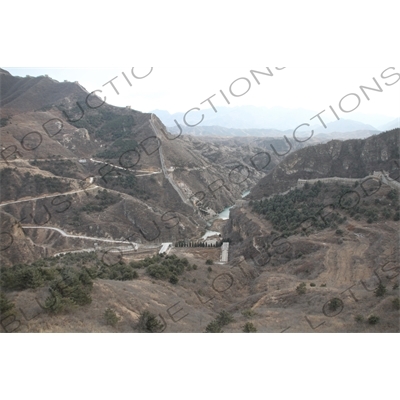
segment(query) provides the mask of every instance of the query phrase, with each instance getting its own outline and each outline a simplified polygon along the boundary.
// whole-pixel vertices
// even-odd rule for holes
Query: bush
[[[188,261],[185,259],[180,259],[175,256],[166,256],[164,260],[160,257],[154,257],[151,259],[149,259],[150,265],[146,265],[147,267],[147,273],[152,277],[156,279],[165,280],[170,280],[173,276],[177,277],[183,274],[189,265]]]
[[[223,333],[221,325],[215,320],[216,321],[213,321],[209,324],[207,325],[206,329],[206,333]]]
[[[246,333],[257,333],[258,331],[254,324],[250,322],[248,322],[243,328],[243,332]]]
[[[206,262],[206,265],[213,265],[214,264],[213,260],[208,259]]]
[[[63,298],[61,294],[56,291],[51,291],[51,295],[46,298],[45,303],[45,309],[50,313],[55,314],[59,314],[63,312],[72,310],[73,309],[75,305],[71,299],[67,297],[68,298]]]
[[[216,319],[209,324],[206,328],[206,333],[223,333],[222,328],[222,327],[226,326],[235,321],[233,317],[229,312],[223,311],[221,312],[220,312]]]
[[[148,311],[143,311],[140,315],[138,327],[139,327],[140,332],[145,333],[159,333],[164,329],[164,325],[157,319],[157,316]]]
[[[179,280],[174,274],[170,279],[169,282],[174,285],[178,284]]]
[[[45,301],[45,306],[49,312],[57,314],[66,311],[68,311],[77,306],[82,306],[90,304],[92,303],[91,293],[93,286],[92,278],[86,270],[81,272],[76,271],[69,268],[64,268],[59,271],[61,277],[52,282],[49,289],[51,294]]]
[[[0,127],[3,127],[7,126],[8,123],[10,118],[8,117],[3,117],[5,118],[1,118],[0,121]]]
[[[15,308],[15,304],[9,301],[3,292],[1,292],[0,295],[0,315],[3,315],[11,311]]]
[[[233,317],[229,312],[223,311],[217,316],[216,320],[222,327],[225,326],[226,326],[235,321]]]
[[[250,309],[242,311],[242,315],[247,318],[251,318],[255,316],[256,315],[255,311],[254,311]]]
[[[336,298],[335,298],[330,301],[328,306],[330,311],[336,312],[340,307],[342,307],[343,303],[340,299]]]
[[[364,318],[362,315],[356,315],[355,317],[355,321],[358,323],[363,323],[365,319]]]
[[[301,283],[296,289],[296,290],[299,295],[303,295],[306,294],[307,290],[306,288],[306,284],[305,283]]]
[[[386,294],[387,290],[385,286],[381,283],[380,283],[378,287],[375,291],[376,298],[377,297],[382,297]]]
[[[35,266],[39,263],[38,262],[31,265],[25,265],[23,264],[15,266],[11,268],[1,268],[1,286],[8,289],[13,290],[18,290],[35,289],[41,287],[47,281],[51,281],[54,277],[54,271]]]
[[[393,300],[392,304],[394,309],[396,310],[400,310],[400,300],[397,296],[397,298]]]
[[[109,308],[105,311],[104,316],[104,318],[107,324],[113,327],[116,327],[118,323],[121,319],[116,313],[115,311]]]
[[[316,284],[315,283],[311,283],[310,286],[312,287],[316,287]]]
[[[396,200],[398,196],[397,197],[397,193],[395,189],[393,189],[388,193],[387,198],[391,200]]]
[[[371,325],[376,325],[380,322],[380,318],[376,316],[373,315],[368,318],[368,323]]]

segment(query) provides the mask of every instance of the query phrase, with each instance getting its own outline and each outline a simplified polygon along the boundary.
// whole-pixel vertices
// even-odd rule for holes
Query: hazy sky
[[[259,86],[250,71],[267,71],[267,67],[169,67],[153,67],[134,67],[134,72],[137,77],[144,76],[151,72],[145,79],[135,79],[132,74],[132,67],[100,68],[21,68],[3,67],[14,75],[22,76],[29,75],[36,76],[46,74],[57,80],[77,81],[89,91],[102,90],[108,103],[119,106],[131,105],[133,109],[147,112],[157,109],[166,110],[172,113],[180,111],[184,112],[197,106],[202,109],[210,108],[209,103],[200,104],[216,93],[212,101],[215,106],[229,106],[219,90],[225,93],[232,107],[246,105],[273,107],[278,106],[289,108],[303,108],[319,112],[332,106],[337,109],[342,98],[351,93],[359,95],[362,103],[354,114],[343,118],[354,119],[355,113],[368,114],[378,114],[393,119],[399,116],[400,104],[400,81],[390,86],[384,85],[394,83],[398,77],[383,79],[380,74],[390,67],[344,67],[340,68],[314,67],[288,67],[283,70],[275,70],[282,67],[268,67],[275,73],[273,77],[258,74]],[[230,92],[230,85],[239,78],[247,78],[251,83],[250,91],[240,97],[234,97]],[[383,93],[369,91],[370,102],[363,96],[360,86],[377,87],[372,78],[376,78],[383,88]],[[232,86],[232,92],[238,95],[249,89],[248,80],[241,79]],[[349,109],[356,105],[357,97],[352,94],[341,104]],[[115,77],[114,84],[120,95],[117,95],[111,84],[103,86]],[[395,66],[396,70],[386,71],[387,76],[396,73],[400,68]],[[126,75],[132,86],[127,82],[122,73]]]

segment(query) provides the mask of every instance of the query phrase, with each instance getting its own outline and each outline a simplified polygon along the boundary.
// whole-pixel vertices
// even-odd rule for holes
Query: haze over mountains
[[[328,135],[330,139],[345,138],[344,133],[349,133],[348,138],[364,138],[383,131],[399,127],[399,119],[391,120],[387,117],[376,115],[364,115],[356,113],[339,121],[332,119],[326,118],[327,129],[316,118],[310,122],[311,118],[318,114],[314,111],[302,109],[288,109],[280,107],[268,108],[249,106],[240,107],[218,107],[216,112],[212,109],[203,110],[187,116],[187,124],[195,124],[199,121],[201,114],[205,115],[202,123],[193,128],[187,126],[183,123],[184,113],[171,114],[164,110],[156,110],[152,111],[174,132],[179,132],[175,120],[180,124],[185,133],[202,136],[224,135],[229,136],[274,136],[281,137],[285,134],[292,135],[295,128],[304,123],[310,123],[310,130],[314,130],[315,134]],[[362,122],[352,119],[356,117],[365,120],[373,121],[373,124]],[[307,130],[309,128],[300,128],[299,132]]]

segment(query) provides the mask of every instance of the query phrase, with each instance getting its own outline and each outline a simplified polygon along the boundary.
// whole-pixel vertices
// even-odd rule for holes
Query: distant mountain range
[[[380,130],[382,131],[386,131],[395,129],[400,128],[400,117],[399,117],[388,123],[381,126],[380,125]]]
[[[202,110],[201,114],[204,114],[204,121],[194,129],[190,129],[184,124],[183,120],[185,113],[180,112],[172,114],[164,110],[154,110],[153,113],[157,115],[164,124],[169,127],[176,127],[175,120],[185,128],[185,131],[193,134],[199,134],[199,128],[210,127],[217,127],[240,130],[251,130],[258,129],[272,131],[292,131],[298,126],[305,123],[310,123],[310,119],[319,112],[303,109],[289,109],[281,107],[275,107],[271,108],[250,106],[244,106],[240,107],[217,107],[217,113],[212,109]],[[310,128],[315,130],[315,133],[322,133],[327,134],[337,132],[342,133],[346,132],[365,131],[384,131],[388,129],[393,129],[399,126],[399,118],[389,122],[387,117],[376,115],[365,115],[356,113],[352,116],[358,120],[342,119],[339,122],[332,117],[330,120],[328,115],[322,118],[327,122],[328,129],[324,128],[317,118],[313,120],[313,124]],[[199,121],[200,117],[200,112],[193,112],[187,116],[187,122],[194,125]],[[359,122],[360,120],[364,121],[368,121],[368,123]]]

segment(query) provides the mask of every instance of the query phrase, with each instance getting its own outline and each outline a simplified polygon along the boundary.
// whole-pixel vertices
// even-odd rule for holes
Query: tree
[[[179,281],[179,279],[175,276],[177,275],[172,275],[169,281],[171,284],[176,285]]]
[[[248,322],[243,328],[243,332],[246,333],[257,333],[258,331],[254,324],[250,322]]]
[[[104,315],[107,325],[109,325],[113,327],[116,327],[118,323],[121,319],[116,313],[113,309],[108,308],[105,312]]]
[[[159,333],[164,329],[164,325],[157,319],[157,316],[148,311],[145,311],[140,314],[139,322],[138,327],[139,325],[139,330],[143,333]]]

